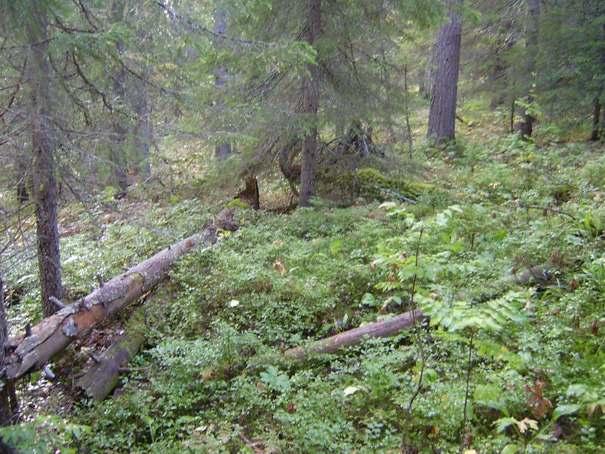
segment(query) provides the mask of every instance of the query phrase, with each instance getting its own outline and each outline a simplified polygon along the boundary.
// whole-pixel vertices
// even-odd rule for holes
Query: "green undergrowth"
[[[147,204],[117,202],[113,207],[98,205],[92,209],[84,210],[81,206],[73,205],[63,210],[62,217],[69,220],[62,223],[62,228],[74,230],[74,234],[61,235],[61,259],[66,303],[70,303],[87,294],[99,285],[99,281],[107,281],[161,249],[199,230],[211,217],[211,209],[205,208],[197,200],[185,200],[163,205],[151,206]],[[6,269],[10,326],[14,330],[24,326],[27,321],[35,321],[41,318],[40,296],[37,275],[37,262],[33,251],[25,251],[17,267]]]
[[[444,158],[428,157],[428,187],[440,190],[419,192],[415,204],[388,202],[343,208],[315,207],[284,216],[238,209],[242,229],[224,236],[216,249],[198,251],[183,258],[171,274],[169,298],[149,312],[147,348],[133,361],[118,393],[103,403],[83,402],[68,420],[53,425],[55,444],[76,447],[86,452],[462,452],[598,453],[604,442],[605,352],[602,333],[605,328],[605,161],[600,150],[576,143],[543,148],[508,137],[483,146],[467,145]],[[386,339],[374,339],[331,355],[313,355],[301,362],[287,361],[282,354],[284,350],[417,307],[432,317],[429,324]],[[83,277],[93,272],[82,264]]]

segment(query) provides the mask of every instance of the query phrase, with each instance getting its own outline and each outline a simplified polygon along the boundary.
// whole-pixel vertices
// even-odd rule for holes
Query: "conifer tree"
[[[461,41],[462,27],[461,10],[462,0],[447,0],[446,4],[448,12],[448,22],[442,26],[439,31],[435,48],[437,62],[431,92],[431,98],[427,136],[431,141],[441,142],[455,139],[455,127]]]

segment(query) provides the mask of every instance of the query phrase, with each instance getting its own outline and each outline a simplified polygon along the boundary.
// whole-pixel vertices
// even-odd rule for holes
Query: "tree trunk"
[[[149,69],[146,67],[143,73],[145,80],[137,81],[136,86],[136,93],[133,94],[134,98],[134,111],[136,115],[136,124],[134,134],[134,142],[138,163],[138,168],[144,180],[151,176],[150,150],[153,139],[153,132],[151,122],[151,105],[147,88],[147,81],[149,74]]]
[[[246,203],[255,210],[260,210],[260,196],[258,182],[257,177],[253,175],[247,175],[245,179],[245,184],[244,189],[237,194],[235,198],[237,198]]]
[[[28,162],[29,153],[24,150],[22,146],[18,146],[16,152],[17,153],[16,160],[16,170],[17,192],[17,199],[20,205],[29,201],[29,191],[28,186],[30,186],[28,169],[30,168],[32,161]]]
[[[539,32],[540,6],[540,0],[527,0],[528,16],[528,20],[526,32],[526,51],[527,55],[526,68],[526,75],[527,79],[526,86],[526,101],[529,106],[534,102],[533,91],[536,79],[535,72],[538,52]],[[519,126],[519,131],[522,138],[528,138],[532,136],[536,119],[531,113],[531,108],[525,108],[522,121]]]
[[[112,117],[114,136],[110,146],[110,159],[115,183],[122,192],[126,191],[128,186],[126,148],[128,129],[125,125],[126,118],[121,111],[125,108],[126,92],[126,70],[120,60],[117,63],[119,67],[113,76],[113,90],[115,99],[113,105],[114,111]],[[116,23],[122,22],[124,17],[124,0],[113,0],[111,7],[111,12],[112,20]],[[124,51],[124,43],[119,41],[116,46],[117,55],[121,57]]]
[[[304,75],[302,88],[303,96],[302,112],[310,119],[310,126],[304,138],[303,143],[301,170],[301,185],[299,201],[299,206],[305,207],[310,205],[311,198],[314,194],[316,157],[318,142],[317,116],[319,105],[319,79],[320,73],[318,64],[316,63],[308,65],[308,74]],[[305,40],[309,45],[313,46],[320,34],[321,24],[321,0],[307,0],[307,22],[305,30]]]
[[[56,354],[62,351],[75,339],[86,334],[95,326],[109,317],[129,303],[134,301],[158,284],[167,274],[170,268],[179,258],[199,245],[213,245],[217,240],[217,229],[222,228],[232,230],[237,228],[233,221],[233,212],[225,209],[214,221],[201,232],[163,250],[157,254],[107,282],[79,301],[62,309],[31,328],[31,333],[24,337],[10,340],[9,345],[13,351],[7,359],[6,378],[14,380],[32,371],[42,368]]]
[[[10,391],[14,384],[10,381],[4,380],[0,384],[1,387],[0,392],[0,428],[9,425],[13,422],[13,406],[11,403],[11,394],[14,396]],[[8,328],[4,306],[4,290],[2,277],[0,274],[0,370],[5,368],[5,346],[8,335]],[[15,453],[16,451],[8,445],[0,438],[0,453]]]
[[[59,237],[57,221],[57,186],[55,177],[54,150],[56,137],[51,116],[51,89],[48,47],[47,19],[41,7],[34,7],[28,29],[30,44],[29,74],[28,81],[30,92],[30,115],[33,157],[32,168],[32,182],[35,205],[37,236],[37,250],[42,301],[44,315],[49,316],[55,312],[56,308],[50,300],[51,296],[61,300],[63,294],[59,246]]]
[[[214,32],[217,36],[216,45],[218,47],[222,46],[222,37],[226,34],[227,28],[227,17],[226,12],[222,9],[216,8],[214,15]],[[220,93],[227,81],[228,77],[227,67],[220,66],[215,69],[215,84],[220,96]],[[226,160],[232,153],[231,143],[225,142],[217,145],[215,149],[215,155],[218,160]]]
[[[600,100],[597,96],[593,102],[593,126],[590,141],[597,141],[600,139],[601,131],[600,119],[602,106],[601,105]]]
[[[2,276],[0,276],[0,369],[3,369],[5,365],[5,346],[8,335],[8,327],[4,307],[4,290]],[[10,424],[12,420],[12,410],[10,402],[10,397],[8,383],[1,382],[2,388],[0,391],[0,426],[5,426]]]
[[[457,90],[459,71],[462,24],[460,13],[463,0],[446,0],[449,13],[449,21],[440,29],[436,44],[437,66],[431,92],[431,99],[427,137],[436,144],[455,139],[455,129]]]
[[[602,83],[598,94],[593,101],[593,127],[590,140],[597,141],[603,138],[603,133],[605,130],[605,110],[602,105],[601,99],[605,91],[605,85]],[[605,73],[605,22],[601,29],[602,33],[601,38],[602,49],[599,61],[601,73]]]
[[[94,365],[88,369],[84,375],[78,379],[76,385],[80,388],[90,397],[98,401],[105,399],[117,385],[119,381],[119,374],[125,368],[132,357],[138,352],[145,340],[145,334],[146,330],[145,321],[144,306],[137,309],[128,322],[124,334],[117,339],[96,361]]]
[[[306,346],[293,348],[286,351],[285,356],[300,361],[312,353],[332,353],[344,347],[358,344],[362,342],[367,338],[386,337],[396,334],[403,330],[414,326],[416,322],[424,320],[425,316],[420,310],[414,310],[388,319],[372,323],[338,334],[334,336],[313,342]]]

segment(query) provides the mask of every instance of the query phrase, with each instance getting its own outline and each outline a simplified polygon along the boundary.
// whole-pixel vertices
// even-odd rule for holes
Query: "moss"
[[[373,168],[363,168],[356,171],[353,177],[357,184],[359,194],[366,197],[370,197],[379,200],[391,199],[395,198],[402,199],[411,199],[416,200],[421,194],[432,191],[434,186],[426,183],[410,181],[402,178],[389,176],[382,173],[378,170]]]
[[[240,208],[242,209],[251,208],[251,206],[240,198],[235,198],[226,204],[226,208]]]

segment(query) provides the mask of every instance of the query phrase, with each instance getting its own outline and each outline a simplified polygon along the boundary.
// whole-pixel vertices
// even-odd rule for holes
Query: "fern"
[[[452,332],[468,330],[477,331],[500,332],[510,323],[522,323],[525,319],[522,309],[524,303],[528,297],[528,292],[510,291],[503,296],[479,305],[473,305],[463,301],[455,301],[451,303],[447,303],[420,296],[418,298],[418,302],[425,313],[430,316],[432,325],[440,325]]]

